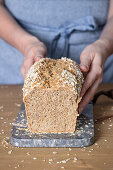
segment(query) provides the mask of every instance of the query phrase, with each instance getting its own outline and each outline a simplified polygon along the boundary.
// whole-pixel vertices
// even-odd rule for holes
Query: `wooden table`
[[[29,170],[55,170],[64,169],[68,170],[83,169],[107,169],[105,170],[113,169],[113,101],[105,96],[101,96],[94,107],[95,131],[95,143],[91,146],[84,148],[27,148],[23,148],[13,147],[9,142],[10,133],[12,125],[20,107],[22,100],[22,86],[18,85],[2,86],[1,84],[0,89],[0,170],[18,169]],[[113,88],[113,84],[104,84],[106,85],[101,85],[100,89],[107,90]]]

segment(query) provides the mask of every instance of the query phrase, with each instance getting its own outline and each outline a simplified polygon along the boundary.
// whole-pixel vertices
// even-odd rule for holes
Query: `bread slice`
[[[35,63],[30,69],[25,80],[23,90],[23,100],[25,104],[25,106],[29,131],[33,132],[34,133],[73,133],[75,130],[76,123],[77,117],[78,112],[77,114],[78,103],[81,101],[80,94],[83,82],[83,75],[79,68],[79,65],[74,61],[68,58],[64,57],[60,58],[62,59],[57,59],[57,60],[49,58],[44,58],[39,60],[39,62],[35,62]]]

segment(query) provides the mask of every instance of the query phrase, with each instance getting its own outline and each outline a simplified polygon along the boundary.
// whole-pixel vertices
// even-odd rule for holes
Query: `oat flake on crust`
[[[63,57],[61,59],[57,59],[57,60],[49,58],[43,58],[39,60],[40,61],[34,63],[29,70],[27,75],[25,79],[24,85],[22,91],[23,89],[23,96],[25,97],[31,91],[36,87],[43,88],[50,88],[57,87],[55,88],[62,87],[68,87],[72,90],[73,90],[75,94],[77,97],[78,98],[80,97],[80,93],[83,82],[83,76],[82,72],[81,72],[78,64],[74,61],[69,58]]]

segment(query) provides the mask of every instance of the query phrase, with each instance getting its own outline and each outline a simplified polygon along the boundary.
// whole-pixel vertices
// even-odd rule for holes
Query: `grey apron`
[[[56,58],[54,59],[60,58],[63,56],[68,57],[80,63],[80,55],[82,51],[85,47],[98,39],[104,26],[106,22],[107,15],[109,6],[109,0],[70,0],[72,1],[66,0],[56,0],[58,1],[50,0],[43,0],[39,1],[33,0],[27,1],[29,0],[5,0],[6,7],[13,16],[22,27],[28,32],[37,37],[44,42],[47,47],[48,52],[47,53],[47,57]],[[16,49],[10,45],[5,42],[4,40],[0,39],[0,84],[22,84],[23,80],[22,76],[20,72],[20,68],[22,64],[24,58],[20,52]],[[106,62],[104,72],[103,82],[113,82],[113,56],[110,56]]]

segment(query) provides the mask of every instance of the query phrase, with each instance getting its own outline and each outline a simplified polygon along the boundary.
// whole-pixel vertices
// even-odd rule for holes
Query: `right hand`
[[[105,42],[104,43],[103,39],[99,39],[94,42],[86,47],[82,52],[80,58],[81,63],[80,64],[80,68],[83,73],[86,73],[85,80],[82,88],[81,95],[82,99],[80,103],[79,104],[79,115],[84,110],[86,106],[93,98],[98,88],[98,87],[102,81],[103,77],[103,72],[104,64],[108,56],[108,51]]]
[[[47,49],[45,45],[43,44],[45,43],[43,43],[36,38],[34,38],[33,41],[30,41],[24,50],[23,56],[24,54],[24,59],[23,63],[21,67],[21,75],[22,73],[24,80],[25,78],[27,73],[30,68],[35,62],[40,60],[40,59],[45,57],[47,53]]]

